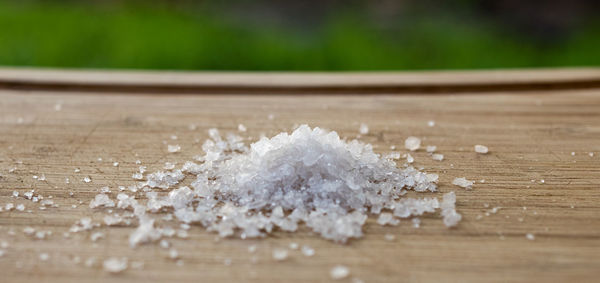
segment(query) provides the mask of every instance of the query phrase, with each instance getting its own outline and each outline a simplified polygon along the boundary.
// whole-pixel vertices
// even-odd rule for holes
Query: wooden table
[[[598,282],[600,275],[600,69],[576,69],[466,72],[307,74],[255,73],[157,73],[4,69],[0,73],[0,204],[25,204],[25,211],[0,212],[0,240],[9,244],[0,260],[1,282],[80,282],[131,281],[256,282],[330,282],[329,270],[338,263],[350,267],[351,275],[344,282],[357,278],[370,282]],[[381,227],[369,218],[362,238],[343,245],[332,243],[303,229],[292,234],[277,232],[267,238],[250,240],[230,239],[215,240],[215,235],[198,226],[191,227],[188,239],[172,239],[172,243],[179,252],[183,265],[177,265],[160,246],[151,243],[131,250],[126,239],[134,227],[100,227],[93,230],[105,232],[105,237],[93,243],[90,239],[91,231],[62,236],[79,218],[90,216],[99,222],[106,211],[89,209],[89,202],[102,186],[114,187],[133,184],[132,174],[137,170],[136,159],[153,171],[160,169],[166,161],[181,163],[202,152],[200,145],[207,137],[207,128],[216,127],[223,132],[236,130],[240,122],[248,128],[249,142],[264,134],[270,136],[302,123],[338,131],[342,137],[356,138],[360,123],[367,123],[371,131],[360,139],[374,145],[377,152],[388,153],[392,144],[402,149],[406,136],[419,136],[425,145],[436,145],[444,160],[435,162],[423,149],[413,154],[416,166],[440,175],[440,192],[457,191],[457,208],[464,220],[454,229],[445,228],[438,214],[422,217],[421,228],[415,229],[408,220],[395,227]],[[131,268],[115,276],[101,269],[102,259],[120,255],[145,264],[142,269]],[[292,249],[288,260],[276,263],[270,254],[273,248],[286,247],[293,242],[314,247],[317,255],[309,258]],[[40,211],[38,203],[11,197],[13,189],[22,193],[32,189],[60,206]],[[456,176],[478,181],[469,192],[450,184]],[[22,233],[26,226],[53,233],[42,240]],[[168,153],[165,143],[175,134],[183,151],[176,154]],[[473,151],[474,144],[488,145],[490,153],[484,156]],[[259,247],[254,255],[246,250],[251,243]],[[94,257],[97,262],[88,268],[83,262]],[[392,242],[384,239],[385,233],[397,236]],[[42,261],[39,254],[48,254],[49,260]],[[535,240],[527,240],[526,233],[534,234]],[[497,213],[488,213],[493,207],[500,207]],[[45,182],[32,178],[45,175]],[[89,175],[91,183],[81,181]]]

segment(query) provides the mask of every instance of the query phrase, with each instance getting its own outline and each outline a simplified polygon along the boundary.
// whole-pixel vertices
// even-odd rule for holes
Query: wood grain
[[[535,90],[546,89],[579,89],[600,88],[600,68],[560,69],[501,70],[475,71],[433,71],[411,72],[349,72],[345,73],[291,72],[274,72],[252,73],[228,72],[213,73],[209,72],[149,72],[82,70],[71,70],[12,68],[0,68],[0,88],[26,90],[51,90],[69,92],[85,91],[98,92],[160,93],[249,94],[312,94],[316,93],[339,94],[355,93],[368,94],[413,93],[486,92]]]
[[[276,282],[330,282],[329,271],[336,263],[348,266],[352,276],[370,282],[595,282],[600,278],[600,89],[591,88],[578,90],[531,90],[524,92],[492,92],[428,96],[419,94],[329,95],[319,92],[303,95],[196,95],[0,90],[0,205],[23,203],[27,211],[0,212],[0,239],[9,243],[5,255],[0,258],[1,282],[100,282],[111,281]],[[343,137],[355,138],[362,122],[369,124],[370,133],[360,139],[374,145],[377,152],[386,153],[392,144],[400,148],[408,135],[422,137],[424,145],[436,145],[445,158],[442,162],[434,161],[423,151],[415,152],[416,166],[440,175],[440,192],[457,191],[458,209],[465,219],[454,230],[444,227],[438,214],[423,217],[421,228],[415,229],[408,220],[395,227],[381,227],[371,218],[364,229],[365,237],[343,245],[326,241],[304,229],[294,234],[278,232],[264,239],[251,240],[227,239],[215,241],[215,235],[198,226],[191,227],[189,239],[172,239],[184,263],[181,267],[168,257],[167,251],[153,244],[130,249],[126,240],[133,227],[101,227],[94,230],[106,232],[105,238],[92,242],[88,231],[64,238],[62,234],[80,217],[91,216],[98,222],[106,211],[91,211],[87,205],[101,186],[115,186],[134,184],[131,175],[137,170],[136,159],[152,171],[160,169],[166,161],[181,163],[202,152],[198,142],[207,139],[207,128],[216,127],[223,131],[236,131],[239,122],[247,126],[249,141],[256,140],[260,134],[272,135],[303,123],[335,130]],[[129,269],[123,274],[109,275],[98,264],[108,256],[126,256],[131,261],[144,261],[144,269]],[[292,242],[310,245],[317,251],[314,257],[305,257],[298,251],[291,251],[288,261],[274,262],[270,253],[274,247],[286,247]],[[24,192],[32,189],[46,197],[50,196],[60,207],[38,210],[39,204],[11,197],[12,191]],[[47,239],[37,240],[22,233],[27,226],[54,232]],[[469,191],[450,185],[454,177],[465,177],[479,182]],[[163,140],[171,144],[170,135],[176,135],[183,152],[169,155]],[[480,156],[472,150],[475,143],[490,147],[490,154]],[[82,262],[92,256],[99,261],[92,267],[86,267]],[[259,246],[256,254],[247,253],[250,244]],[[47,181],[33,180],[32,175],[46,175]],[[397,240],[385,241],[384,234],[394,234]],[[49,253],[49,261],[38,260],[41,253]],[[493,207],[501,207],[496,214],[485,215]],[[535,241],[526,240],[525,233],[535,234]],[[91,176],[92,183],[81,182],[85,176]],[[428,120],[436,121],[435,127],[427,127]],[[54,110],[57,103],[63,105],[60,111]],[[230,266],[223,264],[226,259],[233,260]],[[74,257],[80,257],[81,263],[74,263]]]

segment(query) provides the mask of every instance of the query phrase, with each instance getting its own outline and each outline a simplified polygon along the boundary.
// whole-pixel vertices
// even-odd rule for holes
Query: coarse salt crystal
[[[288,251],[285,249],[277,248],[273,250],[272,255],[273,259],[274,259],[277,261],[282,261],[288,258]]]
[[[487,154],[488,152],[488,147],[481,145],[475,145],[474,148],[475,152],[482,154]]]
[[[359,132],[361,135],[365,135],[369,133],[369,128],[367,124],[363,123],[360,125]]]
[[[106,259],[103,263],[103,269],[108,272],[113,273],[119,273],[127,269],[128,265],[128,259],[124,257],[122,258],[112,257],[108,259]],[[90,265],[94,265],[93,264],[92,260],[91,263]]]
[[[305,256],[310,257],[314,255],[315,254],[315,250],[311,247],[306,245],[303,245],[301,249],[302,254]]]
[[[419,149],[420,147],[421,140],[418,138],[413,136],[409,136],[405,141],[405,148],[411,151],[415,151]]]
[[[472,189],[472,185],[475,183],[472,181],[470,181],[463,177],[459,178],[455,178],[452,183],[454,185],[468,189]]]
[[[442,154],[432,154],[432,159],[438,161],[443,161],[444,157],[444,155]]]
[[[350,272],[349,268],[345,267],[347,266],[339,265],[335,265],[330,271],[330,277],[334,280],[340,280],[345,278],[349,276]]]
[[[175,153],[180,152],[181,148],[179,145],[168,145],[168,149],[167,149],[169,153]]]
[[[246,132],[247,130],[246,126],[242,125],[244,124],[239,124],[238,127],[238,131],[242,132]]]

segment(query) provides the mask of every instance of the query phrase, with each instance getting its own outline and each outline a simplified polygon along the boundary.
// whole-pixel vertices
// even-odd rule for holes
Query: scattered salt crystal
[[[12,203],[7,203],[5,206],[5,210],[8,211],[12,210],[14,208],[14,204]]]
[[[535,236],[531,233],[527,233],[526,236],[527,239],[530,240],[535,240]]]
[[[590,157],[594,157],[594,153],[593,152],[589,152],[588,154]]]
[[[257,248],[257,247],[256,245],[252,245],[248,247],[248,251],[249,253],[253,253],[256,252]]]
[[[35,229],[31,227],[25,227],[23,230],[23,232],[27,235],[33,235],[35,233]]]
[[[15,209],[19,211],[23,211],[25,210],[25,206],[23,204],[20,204],[16,205]]]
[[[442,161],[444,159],[444,155],[442,154],[432,154],[432,159],[438,161]]]
[[[481,145],[475,145],[474,148],[475,152],[483,154],[487,154],[488,152],[488,147]]]
[[[12,194],[13,197],[16,198],[19,196],[19,192],[17,191],[13,191]]]
[[[429,123],[427,123],[429,127],[434,127],[435,125],[435,121],[431,120],[429,121],[427,122]]]
[[[88,176],[87,176],[83,178],[83,182],[88,183],[92,182],[91,181],[91,178]]]
[[[419,149],[420,147],[421,140],[418,138],[413,136],[409,136],[405,141],[405,148],[411,151],[415,151]]]
[[[277,261],[282,261],[288,258],[288,252],[286,249],[276,248],[275,248],[272,253],[272,257]]]
[[[96,259],[95,257],[91,257],[87,259],[86,258],[85,264],[84,262],[85,266],[90,267],[94,266],[96,263]]]
[[[427,145],[426,150],[428,153],[432,153],[436,151],[437,147],[438,146],[428,146]]]
[[[119,273],[127,269],[128,265],[128,259],[124,257],[122,258],[112,257],[103,261],[103,269],[108,272],[111,273]],[[89,265],[93,265],[93,261],[92,263]],[[87,262],[86,260],[86,264],[87,266]],[[94,261],[95,263],[95,258]]]
[[[293,250],[297,250],[299,247],[298,243],[294,242],[293,242],[289,244],[289,248]]]
[[[472,185],[475,183],[472,181],[470,181],[463,177],[459,178],[455,178],[452,183],[454,185],[468,189],[472,189]]]
[[[378,218],[377,223],[383,226],[386,225],[397,225],[399,222],[399,220],[395,219],[394,218],[392,213],[390,213],[384,212],[386,213],[381,213]]]
[[[100,232],[96,232],[91,234],[90,239],[95,242],[96,241],[99,239],[104,237],[104,233]]]
[[[97,194],[94,199],[94,200],[91,201],[89,207],[91,208],[95,208],[101,206],[110,207],[114,207],[115,205],[114,201],[111,200],[106,194],[102,193],[101,194]]]
[[[345,278],[349,276],[350,272],[349,268],[345,267],[347,266],[339,265],[335,265],[330,271],[330,277],[334,280],[340,280]]]
[[[574,156],[575,156],[575,152],[571,152],[571,155]]]
[[[177,250],[173,248],[169,250],[169,257],[172,259],[177,259],[179,256],[179,254]]]
[[[449,192],[443,195],[443,199],[441,205],[443,220],[444,224],[448,227],[452,227],[457,225],[462,218],[461,214],[457,213],[455,209],[456,196],[454,192]]]
[[[409,164],[414,162],[414,158],[409,154],[407,154],[407,163],[409,163]]]
[[[268,114],[267,118],[269,119],[267,120],[272,120],[276,117],[275,116],[274,114]]]
[[[367,124],[363,123],[362,122],[359,129],[359,133],[362,135],[365,135],[369,133],[369,128]]]
[[[116,167],[120,166],[119,165],[119,162],[113,162],[113,166]]]
[[[175,164],[170,162],[165,162],[165,165],[164,163],[163,169],[167,170],[171,170],[175,168]]]
[[[163,239],[159,242],[159,244],[162,248],[166,248],[165,249],[170,247],[170,244],[167,240]]]
[[[414,218],[411,220],[413,224],[414,229],[415,228],[419,228],[420,226],[421,220],[418,218]]]
[[[42,253],[40,254],[39,255],[39,259],[42,261],[46,261],[51,257],[46,253]]]
[[[168,149],[167,149],[169,153],[175,153],[180,152],[181,148],[179,145],[168,145]]]
[[[302,254],[305,256],[310,257],[314,255],[315,254],[315,250],[311,247],[306,245],[303,245],[301,249]]]
[[[239,124],[238,127],[238,131],[242,132],[246,132],[247,130],[247,129],[243,124]]]

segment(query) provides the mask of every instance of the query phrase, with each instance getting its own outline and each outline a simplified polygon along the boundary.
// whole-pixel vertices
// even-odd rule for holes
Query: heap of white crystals
[[[437,175],[423,173],[411,167],[400,169],[393,160],[384,158],[373,152],[372,146],[355,140],[347,142],[339,137],[337,133],[302,125],[291,134],[281,133],[270,139],[264,138],[246,147],[238,136],[231,134],[224,139],[215,128],[208,131],[210,138],[202,145],[205,155],[197,158],[198,163],[186,162],[182,168],[149,174],[137,187],[146,192],[147,202],[144,206],[132,196],[121,193],[117,196],[117,208],[132,209],[139,220],[139,227],[130,237],[130,243],[133,247],[142,242],[155,241],[166,235],[165,229],[155,228],[154,219],[146,212],[158,212],[165,208],[172,208],[177,219],[185,223],[199,223],[209,230],[218,232],[221,237],[236,235],[245,238],[265,236],[276,228],[285,231],[296,231],[301,222],[325,238],[340,242],[362,236],[362,228],[369,214],[386,214],[380,221],[384,224],[396,224],[398,218],[405,218],[433,212],[441,206],[437,198],[417,199],[402,197],[409,189],[419,192],[436,191]],[[453,200],[451,209],[445,205],[444,217],[453,219],[444,222],[453,225],[457,224]],[[196,175],[191,187],[185,186],[174,189],[177,184],[189,175]],[[90,206],[110,205],[102,195],[94,200]]]

